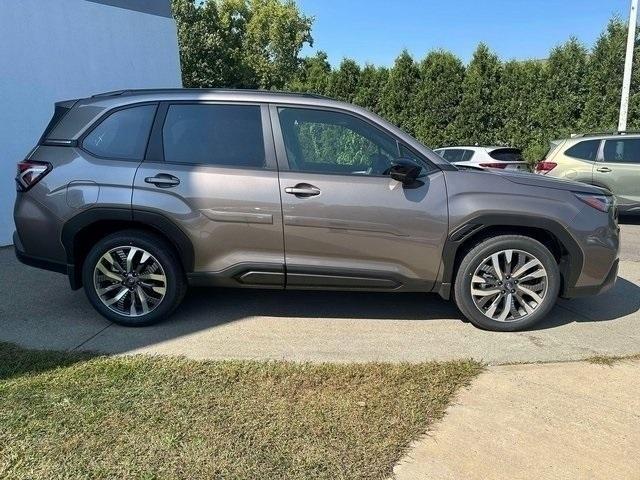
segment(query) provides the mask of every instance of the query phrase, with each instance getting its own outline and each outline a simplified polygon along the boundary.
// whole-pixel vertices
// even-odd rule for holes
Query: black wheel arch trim
[[[458,251],[469,238],[476,234],[493,227],[516,228],[522,227],[543,230],[554,236],[562,245],[565,250],[569,253],[570,261],[561,261],[559,265],[561,275],[563,282],[562,291],[570,289],[576,284],[583,267],[584,257],[583,253],[577,242],[562,224],[553,219],[514,214],[487,214],[474,217],[449,233],[443,249],[442,257],[443,271],[439,281],[434,288],[443,298],[447,299],[451,297],[452,284],[455,277],[455,264]]]
[[[74,241],[77,234],[84,229],[101,221],[120,221],[144,224],[158,231],[168,239],[175,247],[186,274],[192,272],[194,268],[195,256],[193,245],[185,233],[171,220],[162,214],[140,209],[101,207],[94,207],[80,213],[68,220],[62,228],[61,241],[65,249],[68,265],[75,265]]]

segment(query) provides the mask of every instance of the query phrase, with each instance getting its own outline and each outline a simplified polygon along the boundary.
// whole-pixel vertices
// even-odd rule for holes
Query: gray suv
[[[106,318],[121,325],[140,326],[163,320],[180,304],[188,285],[259,288],[357,290],[388,292],[435,292],[446,299],[453,298],[461,311],[476,327],[510,332],[532,326],[549,312],[559,295],[567,297],[596,294],[614,285],[618,266],[619,233],[614,198],[598,187],[527,174],[463,170],[449,163],[404,132],[366,110],[319,96],[260,91],[178,89],[117,91],[59,103],[37,146],[18,164],[14,243],[17,256],[23,263],[67,274],[72,289],[84,288],[91,304]]]

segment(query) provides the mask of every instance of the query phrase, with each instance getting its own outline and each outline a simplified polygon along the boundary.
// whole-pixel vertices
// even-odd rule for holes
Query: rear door
[[[604,185],[615,194],[621,206],[640,205],[640,138],[612,138],[605,140],[601,156],[594,168],[594,183]]]
[[[146,210],[162,214],[175,223],[189,238],[194,247],[196,273],[191,280],[197,283],[229,285],[235,284],[284,286],[284,257],[281,208],[276,163],[267,107],[258,104],[178,102],[161,104],[153,128],[145,160],[138,169],[134,184],[133,203],[134,213]]]
[[[447,225],[447,199],[443,173],[389,134],[366,119],[344,111],[306,107],[272,106],[271,113],[280,169],[280,182],[283,210],[287,281],[287,287],[302,288],[350,288],[427,291],[431,289],[437,276]],[[423,175],[414,187],[406,187],[389,177],[388,170],[399,157],[409,159],[422,167]]]

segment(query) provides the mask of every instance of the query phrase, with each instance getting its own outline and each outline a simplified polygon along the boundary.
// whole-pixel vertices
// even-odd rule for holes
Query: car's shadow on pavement
[[[640,215],[621,215],[619,218],[619,223],[623,225],[640,225]]]
[[[442,299],[435,294],[397,293],[248,290],[244,289],[191,289],[180,308],[169,322],[181,322],[206,315],[214,325],[226,323],[246,318],[263,316],[268,317],[329,319],[402,320],[417,321],[440,320],[444,319],[466,321],[453,303]],[[620,277],[614,287],[602,295],[568,300],[560,298],[557,305],[547,318],[533,328],[534,330],[547,329],[574,322],[600,322],[614,320],[640,311],[640,286]]]

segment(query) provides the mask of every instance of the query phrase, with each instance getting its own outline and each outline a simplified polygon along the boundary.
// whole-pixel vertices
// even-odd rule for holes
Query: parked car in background
[[[576,135],[568,139],[554,141],[544,160],[536,165],[536,173],[554,177],[569,179],[601,187],[613,193],[617,199],[618,207],[621,213],[640,214],[640,132],[619,132],[617,133],[597,133]]]
[[[496,170],[474,171],[455,167],[395,126],[363,108],[313,95],[258,91],[178,89],[119,91],[56,104],[55,114],[34,150],[18,164],[14,243],[17,256],[24,263],[68,274],[72,289],[84,288],[89,300],[103,316],[121,325],[142,326],[163,320],[180,304],[188,285],[253,288],[433,292],[453,301],[473,324],[486,329],[512,331],[529,327],[545,317],[559,296],[593,295],[613,286],[618,272],[619,235],[612,197],[594,186]]]
[[[434,151],[451,163],[461,166],[525,171],[529,170],[527,162],[523,159],[521,150],[517,148],[492,146],[488,147],[478,146],[456,146],[452,147],[440,148]]]

